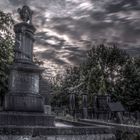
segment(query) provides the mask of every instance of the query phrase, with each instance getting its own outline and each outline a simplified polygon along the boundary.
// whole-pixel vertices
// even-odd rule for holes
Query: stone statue
[[[32,24],[32,18],[33,12],[28,6],[24,5],[22,9],[18,8],[18,10],[17,10],[20,15],[20,17],[23,21],[27,23]]]

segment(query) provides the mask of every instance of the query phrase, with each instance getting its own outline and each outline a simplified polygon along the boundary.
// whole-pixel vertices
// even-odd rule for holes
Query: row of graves
[[[128,112],[122,104],[120,101],[116,102],[112,101],[110,96],[108,95],[98,95],[94,96],[93,107],[94,108],[88,108],[87,105],[88,100],[87,99],[87,95],[82,96],[82,107],[81,109],[77,109],[75,103],[75,97],[74,95],[70,95],[69,104],[69,108],[65,107],[53,107],[52,110],[58,116],[65,116],[68,114],[69,114],[74,117],[72,118],[79,119],[77,118],[90,119],[105,120],[105,121],[118,123],[133,124],[139,124],[140,122],[140,112],[137,111],[132,113],[133,112]]]

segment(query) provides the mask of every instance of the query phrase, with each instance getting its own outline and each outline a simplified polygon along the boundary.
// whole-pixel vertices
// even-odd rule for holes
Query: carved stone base
[[[43,98],[39,93],[39,76],[42,69],[37,66],[33,64],[29,64],[25,63],[25,64],[18,63],[14,63],[11,67],[11,71],[9,81],[9,91],[7,95],[5,96],[4,109],[4,110],[9,111],[34,112],[44,112],[43,99]]]
[[[16,111],[31,112],[44,112],[43,103],[43,98],[41,96],[37,95],[26,95],[24,94],[23,96],[18,94],[10,94],[5,96],[4,110],[9,111]]]
[[[23,112],[25,113],[21,112],[0,112],[0,126],[14,125],[17,126],[47,126],[51,127],[49,126],[54,126],[54,118],[55,120],[54,116],[48,115],[43,114],[45,113],[29,113]]]

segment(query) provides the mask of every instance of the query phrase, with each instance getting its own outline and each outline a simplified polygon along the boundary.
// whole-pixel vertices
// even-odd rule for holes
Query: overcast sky
[[[59,66],[63,66],[69,64],[77,64],[83,58],[85,54],[85,50],[89,49],[91,43],[113,42],[119,44],[119,47],[125,49],[130,53],[135,56],[140,55],[140,0],[0,0],[0,9],[6,12],[12,13],[13,17],[17,17],[16,11],[18,7],[20,7],[25,4],[29,5],[34,11],[33,22],[37,29],[36,38],[35,51],[38,57],[45,61],[46,66],[55,68]]]

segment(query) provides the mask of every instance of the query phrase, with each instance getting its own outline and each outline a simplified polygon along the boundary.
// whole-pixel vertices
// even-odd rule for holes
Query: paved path
[[[96,125],[94,124],[98,125],[105,126],[111,126],[115,128],[117,130],[124,131],[122,132],[135,133],[140,133],[140,126],[133,125],[121,124],[107,122],[96,120],[82,119],[80,119],[79,122],[82,122],[80,121],[87,123]]]

